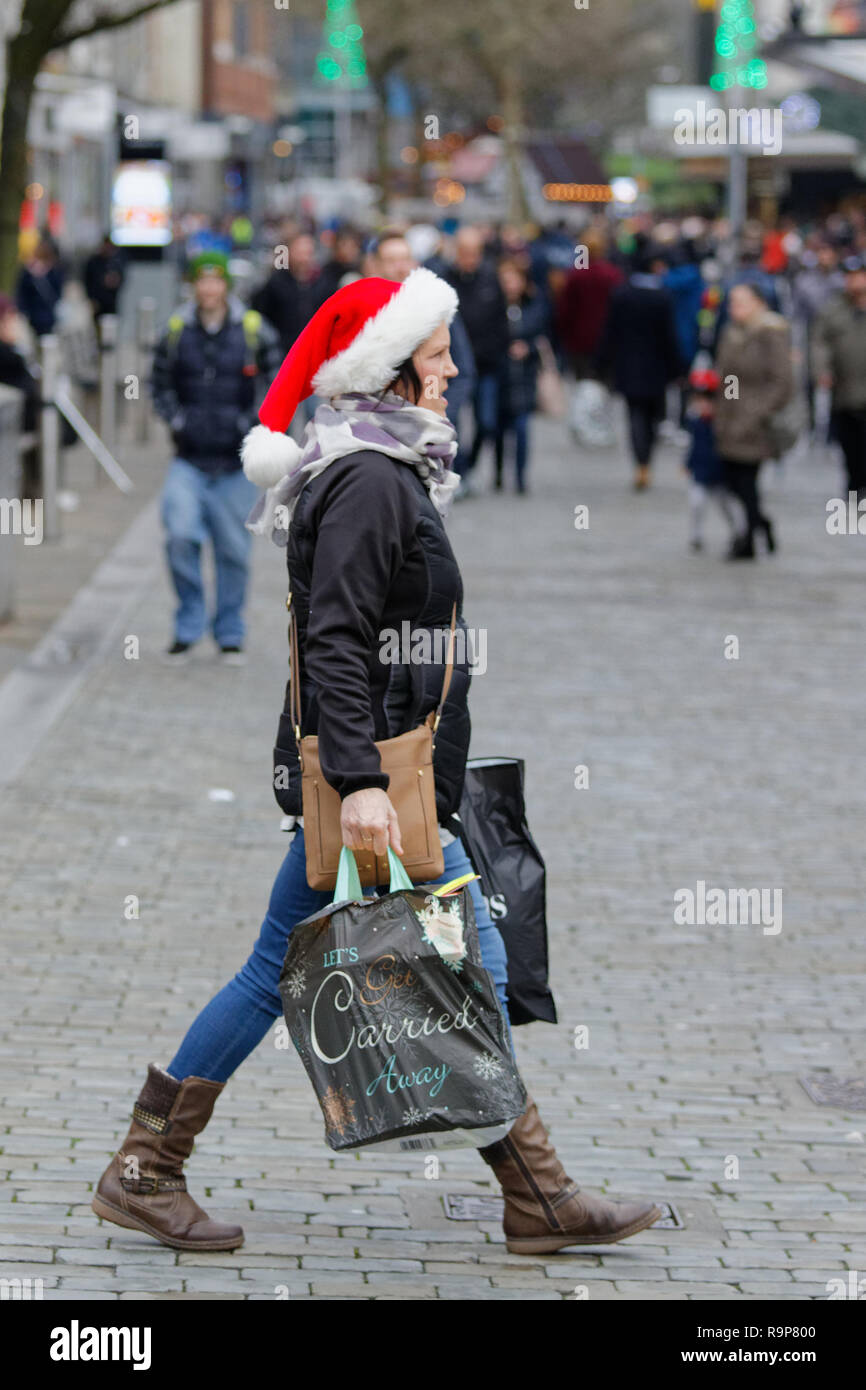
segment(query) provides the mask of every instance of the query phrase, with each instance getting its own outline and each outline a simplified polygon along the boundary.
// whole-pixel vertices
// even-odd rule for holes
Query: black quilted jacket
[[[303,735],[317,733],[323,774],[343,797],[361,788],[389,786],[373,742],[413,729],[438,704],[444,673],[445,634],[455,600],[461,629],[462,579],[441,519],[413,468],[378,452],[364,450],[334,462],[303,489],[290,526],[287,553],[291,590],[298,620]],[[435,742],[434,771],[438,818],[443,823],[459,806],[470,736],[468,648],[457,636],[453,676]],[[288,683],[274,756],[276,800],[287,814],[301,815],[300,770],[291,719]],[[425,661],[408,660],[420,647],[422,629],[429,634]]]

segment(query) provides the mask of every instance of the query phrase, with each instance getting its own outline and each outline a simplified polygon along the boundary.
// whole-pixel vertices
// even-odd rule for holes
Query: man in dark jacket
[[[201,571],[201,548],[208,535],[213,543],[216,572],[216,606],[212,621],[213,635],[227,664],[241,664],[245,631],[243,613],[247,585],[250,536],[244,524],[257,492],[243,474],[238,451],[245,434],[254,424],[259,399],[281,362],[276,334],[256,310],[246,311],[229,299],[227,258],[213,251],[192,262],[195,303],[173,315],[155,354],[152,383],[155,408],[170,427],[176,453],[161,496],[168,562],[178,601],[175,623],[175,639],[166,656],[173,664],[184,662],[204,632],[207,618]]]
[[[859,500],[866,496],[866,260],[852,256],[844,262],[845,279],[844,290],[827,304],[816,320],[812,345],[813,375],[820,385],[831,390],[834,430],[844,456],[849,491],[856,492]]]
[[[485,440],[495,441],[499,411],[499,392],[503,363],[508,347],[508,324],[505,301],[495,269],[484,262],[482,235],[476,228],[466,227],[459,230],[455,239],[455,263],[444,276],[457,291],[461,318],[468,336],[475,362],[477,378],[473,402],[475,415],[475,435],[469,453],[459,452],[454,468],[464,479],[464,485],[476,463]]]
[[[323,266],[320,277],[319,288],[321,303],[350,279],[360,278],[362,243],[360,233],[349,225],[345,225],[337,231],[334,240],[332,258]]]
[[[20,270],[15,292],[17,307],[29,322],[34,333],[39,337],[55,332],[58,306],[62,297],[64,285],[64,276],[57,252],[51,239],[45,235],[40,241],[33,255]]]
[[[475,389],[476,375],[474,359],[466,330],[458,312],[450,323],[450,355],[459,375],[449,383],[446,415],[457,430],[461,408],[472,398]],[[417,264],[405,235],[397,230],[387,230],[379,237],[375,249],[375,272],[385,278],[403,283]]]
[[[278,335],[284,356],[328,294],[328,282],[324,281],[316,264],[314,237],[302,232],[292,237],[288,245],[288,268],[276,268],[265,283],[252,298],[252,305],[271,323]]]
[[[613,388],[624,395],[628,409],[631,441],[635,464],[634,490],[644,490],[649,486],[651,459],[661,421],[666,417],[666,386],[685,371],[678,345],[673,300],[661,281],[667,267],[664,260],[649,251],[642,251],[636,259],[635,268],[627,283],[614,291],[604,332],[598,353],[598,364],[601,372],[612,377]]]
[[[116,314],[118,297],[123,283],[125,272],[124,259],[107,234],[96,252],[86,260],[84,271],[84,284],[92,309],[94,321],[98,331],[100,319],[104,314]]]

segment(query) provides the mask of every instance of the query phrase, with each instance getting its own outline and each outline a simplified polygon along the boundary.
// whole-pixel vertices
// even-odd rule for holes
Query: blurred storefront
[[[174,216],[201,211],[218,220],[247,212],[259,215],[272,158],[277,78],[272,46],[276,12],[254,0],[180,0],[169,8],[146,15],[128,26],[93,35],[55,53],[39,77],[29,130],[31,177],[21,223],[26,243],[30,228],[48,226],[57,234],[67,255],[77,257],[92,248],[109,224],[112,188],[119,160],[128,157],[135,142],[158,147],[170,165]]]

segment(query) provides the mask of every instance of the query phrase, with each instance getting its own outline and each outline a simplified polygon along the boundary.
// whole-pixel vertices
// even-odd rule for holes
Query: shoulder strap
[[[453,671],[453,663],[457,606],[455,601],[452,608],[448,652],[442,688],[432,727],[434,738],[440,721],[442,711],[450,685]]]
[[[299,654],[296,613],[292,601],[292,590],[287,595],[286,605],[289,615],[290,677],[289,684],[289,712],[299,750],[301,743],[301,710],[299,672]],[[440,721],[442,709],[445,702],[452,678],[457,608],[455,600],[452,608],[448,652],[442,688],[432,725],[434,738]]]
[[[180,313],[175,313],[169,318],[167,326],[167,346],[169,358],[173,359],[176,353],[180,338],[186,325],[184,317]]]
[[[253,353],[257,351],[262,321],[262,315],[255,309],[248,309],[243,313],[242,324],[248,349]]]
[[[299,753],[301,748],[301,711],[299,676],[299,655],[296,614],[292,602],[292,591],[290,590],[287,597],[286,604],[289,614],[290,679],[289,711],[294,731]]]

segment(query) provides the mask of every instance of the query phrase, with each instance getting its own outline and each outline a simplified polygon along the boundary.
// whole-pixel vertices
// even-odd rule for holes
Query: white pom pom
[[[270,488],[282,480],[300,460],[301,448],[289,435],[274,431],[260,424],[253,427],[245,437],[241,446],[241,457],[246,478],[262,489]]]

